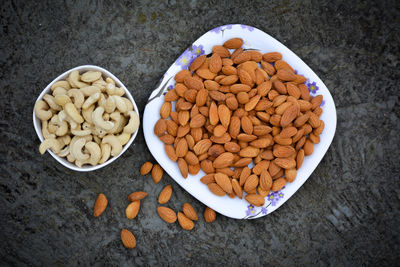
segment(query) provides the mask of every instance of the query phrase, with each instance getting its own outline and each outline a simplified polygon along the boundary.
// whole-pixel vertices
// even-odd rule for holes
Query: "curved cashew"
[[[83,161],[88,159],[89,157],[89,155],[82,152],[82,150],[87,142],[85,138],[78,138],[75,142],[70,145],[70,153],[74,156],[76,160]]]
[[[99,87],[95,86],[87,86],[80,89],[80,90],[84,95],[84,96],[88,97],[96,93],[100,93],[101,91]]]
[[[93,123],[92,118],[92,114],[94,110],[95,106],[93,105],[86,109],[83,109],[81,110],[83,118],[89,123],[91,124]]]
[[[125,133],[121,133],[121,134],[117,136],[118,140],[120,141],[121,145],[124,145],[129,142],[130,138],[131,138],[131,134]]]
[[[100,143],[101,151],[101,159],[99,160],[99,164],[101,164],[107,161],[109,158],[111,154],[111,146],[108,144],[102,143],[101,145]]]
[[[122,145],[119,140],[115,135],[108,135],[103,138],[102,143],[110,144],[111,148],[111,156],[116,156],[121,153],[122,149]]]
[[[69,123],[70,124],[70,128],[72,129],[76,129],[78,126],[78,124],[71,118],[70,118],[64,110],[63,110],[58,113],[58,117],[59,121],[65,121]]]
[[[58,137],[57,139],[60,143],[62,146],[63,147],[70,144],[71,140],[71,137],[69,135],[65,135],[61,137]]]
[[[95,142],[99,145],[101,144],[101,140],[98,136],[94,135],[93,134],[93,138]]]
[[[87,71],[81,75],[81,79],[83,82],[87,82],[90,83],[94,82],[100,78],[102,74],[101,72],[97,71]]]
[[[68,125],[66,121],[60,120],[58,115],[57,114],[52,117],[48,126],[49,130],[51,133],[55,133],[58,136],[64,136],[68,131]]]
[[[58,81],[54,83],[51,87],[52,92],[53,91],[57,88],[60,87],[66,89],[64,90],[69,90],[71,88],[69,83],[67,81],[61,80],[63,81]]]
[[[114,125],[114,123],[107,121],[104,120],[102,116],[104,112],[104,108],[102,107],[97,107],[92,114],[92,120],[95,125],[96,126],[108,131],[112,129]]]
[[[36,115],[40,120],[45,121],[49,120],[53,115],[53,114],[49,108],[48,104],[44,101],[42,100],[40,100],[35,103],[34,110]]]
[[[108,77],[107,77],[105,81],[107,82],[105,83],[110,83],[114,85],[115,85],[115,82],[112,78]]]
[[[78,71],[76,70],[71,72],[68,78],[69,78],[69,83],[70,81],[71,85],[76,87],[81,88],[88,86],[89,85],[83,82],[79,81],[80,77],[80,75]]]
[[[98,101],[98,105],[104,108],[105,110],[106,98],[103,93],[102,95],[101,93],[100,98]]]
[[[61,106],[65,106],[66,103],[72,103],[72,99],[71,101],[70,97],[65,94],[58,94],[60,95],[56,95],[54,98],[56,104]]]
[[[61,151],[62,147],[58,140],[56,139],[46,139],[40,144],[39,148],[39,152],[42,154],[44,154],[45,153],[47,149],[51,149],[53,152],[57,154],[58,153]]]
[[[134,108],[132,103],[128,98],[124,97],[121,98],[124,100],[124,101],[127,107],[127,112],[124,113],[125,116],[128,116],[128,112],[131,111],[133,111]]]
[[[64,108],[68,116],[72,118],[75,122],[79,123],[83,123],[84,121],[84,120],[77,110],[74,104],[70,103],[67,103]]]
[[[82,129],[85,130],[91,130],[92,126],[89,122],[85,121],[82,125]]]
[[[85,145],[85,147],[88,151],[90,155],[89,160],[88,158],[88,163],[94,166],[95,165],[98,163],[101,157],[101,151],[100,147],[97,143],[93,142],[87,142]]]
[[[107,83],[101,78],[93,83],[92,84],[92,85],[100,88],[101,92],[105,92],[106,91],[106,87]]]
[[[52,94],[54,97],[58,95],[68,94],[67,93],[67,89],[66,89],[62,87],[57,87],[53,90]]]
[[[71,133],[76,136],[84,136],[89,135],[91,134],[91,130],[90,128],[82,130],[80,129],[80,125],[79,125],[75,128],[71,128]]]
[[[122,97],[117,95],[113,95],[112,97],[114,98],[117,109],[122,113],[124,113],[128,111],[128,108],[126,104],[125,103],[125,102]]]
[[[111,96],[107,98],[103,107],[107,113],[111,113],[115,111],[116,105],[115,99]]]
[[[49,139],[53,138],[54,140],[55,136],[55,135],[49,132],[48,127],[48,121],[42,121],[42,134],[44,138],[45,139]]]
[[[55,100],[53,96],[48,94],[45,94],[43,97],[43,98],[47,103],[50,107],[51,108],[57,111],[59,111],[63,108],[57,104],[56,104]]]
[[[70,89],[67,93],[68,96],[73,99],[73,102],[76,107],[77,108],[81,108],[84,102],[84,95],[79,89],[73,88],[74,89]]]
[[[102,138],[108,133],[105,130],[99,127],[94,126],[96,127],[92,128],[92,134],[93,134],[98,137],[101,138]]]
[[[125,94],[125,90],[123,88],[117,87],[113,84],[111,83],[107,83],[106,90],[107,94],[110,95],[116,95],[121,96]]]
[[[98,93],[95,93],[88,97],[82,106],[82,109],[87,109],[94,104],[100,99],[100,92],[96,92]]]
[[[68,147],[67,145],[65,148],[60,151],[57,155],[61,157],[65,157],[69,155],[70,151],[69,145]]]
[[[115,133],[120,133],[122,132],[124,127],[127,123],[128,119],[124,116],[120,116],[122,117],[122,119],[119,125],[119,126],[116,131]]]
[[[72,163],[75,162],[76,158],[75,160],[74,156],[70,153],[66,156],[68,161]]]
[[[135,111],[129,111],[128,113],[130,117],[129,123],[124,127],[123,132],[131,134],[137,131],[138,127],[139,127],[140,121],[139,117]]]
[[[110,118],[111,118],[114,124],[113,128],[108,131],[110,133],[116,133],[117,131],[120,127],[123,121],[123,116],[118,112],[114,112],[110,114]]]

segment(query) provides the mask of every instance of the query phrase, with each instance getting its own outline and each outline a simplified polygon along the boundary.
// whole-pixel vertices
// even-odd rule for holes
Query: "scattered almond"
[[[101,215],[105,210],[107,206],[108,202],[108,201],[105,195],[101,193],[98,196],[94,206],[94,216],[97,217]]]
[[[168,202],[171,197],[172,193],[172,187],[171,185],[167,185],[161,192],[159,195],[158,202],[160,204],[164,204]]]
[[[121,240],[122,242],[125,247],[131,249],[135,247],[136,245],[136,240],[133,234],[129,231],[125,229],[122,229],[121,234]]]

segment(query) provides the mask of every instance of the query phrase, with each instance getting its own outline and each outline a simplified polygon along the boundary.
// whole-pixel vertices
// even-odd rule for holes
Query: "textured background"
[[[214,265],[221,264],[244,265],[266,264],[281,265],[301,265],[318,263],[322,265],[390,265],[399,260],[400,190],[399,184],[400,168],[400,118],[399,95],[400,8],[398,1],[168,1],[158,2],[149,0],[138,3],[134,1],[96,1],[52,3],[56,1],[4,1],[0,9],[1,32],[0,41],[0,259],[1,264],[66,265],[118,264],[125,265],[132,263],[153,265],[157,263]],[[138,171],[143,161],[152,160],[141,131],[132,147],[118,161],[103,169],[90,173],[73,172],[61,166],[48,154],[41,156],[38,152],[39,141],[32,126],[32,110],[36,97],[47,84],[65,70],[85,63],[104,66],[121,79],[130,90],[142,113],[147,99],[157,82],[173,61],[196,39],[205,32],[217,26],[231,23],[240,23],[254,26],[272,35],[300,56],[320,77],[331,91],[337,107],[338,123],[336,135],[327,154],[304,186],[284,205],[269,216],[253,221],[232,220],[219,215],[213,224],[207,224],[201,216],[192,232],[182,231],[178,224],[168,225],[156,215],[156,197],[164,185],[172,184],[174,191],[170,206],[177,211],[184,202],[190,202],[201,213],[205,207],[185,192],[166,175],[156,187],[150,177],[141,177]],[[124,215],[127,194],[142,189],[151,195],[143,202],[138,218],[129,222]],[[109,197],[109,206],[103,215],[96,219],[91,215],[96,195],[101,191]],[[119,238],[120,230],[125,227],[133,231],[137,239],[137,247],[132,250],[124,249]]]

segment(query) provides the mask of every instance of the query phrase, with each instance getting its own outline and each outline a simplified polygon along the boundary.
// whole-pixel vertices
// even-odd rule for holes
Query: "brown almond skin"
[[[216,212],[212,209],[208,207],[207,206],[204,212],[204,218],[206,222],[210,223],[214,221],[215,221],[216,217]]]
[[[141,167],[140,171],[141,175],[145,175],[149,173],[152,169],[153,168],[153,164],[150,162],[145,162]]]
[[[183,158],[179,158],[178,161],[178,166],[183,177],[186,178],[188,177],[188,172],[189,172],[188,168],[188,164],[187,163]]]
[[[198,216],[195,210],[192,205],[188,203],[184,203],[182,209],[183,213],[190,219],[194,221],[196,221],[198,220]]]
[[[179,223],[181,227],[185,230],[189,230],[189,231],[193,229],[194,228],[194,224],[192,220],[187,217],[184,213],[180,212],[178,212],[177,217]]]
[[[136,240],[134,236],[129,230],[123,229],[122,230],[120,236],[121,236],[121,240],[123,244],[126,248],[131,249],[135,247],[136,245]]]
[[[234,38],[230,39],[224,42],[223,47],[230,49],[236,49],[240,48],[243,44],[243,40],[240,38]]]
[[[136,200],[132,202],[126,207],[125,213],[127,218],[130,219],[134,219],[137,215],[140,209],[140,200]]]
[[[245,199],[251,204],[255,206],[263,206],[265,202],[265,198],[260,195],[256,194],[249,194],[245,196]]]
[[[94,215],[95,217],[99,217],[105,210],[108,204],[108,201],[105,195],[101,193],[98,196],[94,206]]]
[[[164,204],[168,202],[171,197],[172,193],[172,187],[171,185],[167,185],[160,193],[159,195],[158,202],[160,204]]]
[[[140,200],[144,198],[148,195],[146,192],[140,191],[139,191],[131,193],[128,197],[128,200],[131,202],[138,200]]]
[[[284,178],[281,178],[274,180],[271,190],[275,192],[281,190],[286,183],[286,179]]]
[[[177,216],[175,212],[171,209],[166,207],[160,206],[161,207],[157,207],[157,211],[159,215],[164,221],[168,223],[172,223],[176,222],[177,218]]]
[[[164,171],[159,164],[155,164],[153,167],[152,171],[152,175],[153,181],[157,184],[161,181]]]

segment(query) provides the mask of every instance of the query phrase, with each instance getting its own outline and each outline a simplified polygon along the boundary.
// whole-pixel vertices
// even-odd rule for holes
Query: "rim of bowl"
[[[67,77],[71,72],[77,70],[81,73],[83,71],[94,70],[102,72],[104,76],[112,78],[118,86],[123,88],[125,92],[125,96],[133,103],[134,109],[137,113],[140,120],[140,114],[137,106],[131,94],[124,84],[113,74],[109,71],[101,67],[93,65],[82,65],[68,70],[60,75],[47,85],[43,91],[40,94],[36,100],[35,103],[43,98],[43,96],[51,90],[51,86],[56,82]],[[120,154],[116,156],[111,158],[105,162],[94,166],[86,165],[79,167],[54,153],[49,149],[47,151],[51,156],[64,166],[72,170],[82,172],[87,172],[96,170],[104,167],[108,165],[116,160],[128,149],[135,139],[140,127],[140,123],[137,131],[133,133],[128,143],[124,145],[122,150]],[[33,120],[34,128],[41,143],[44,139],[42,134],[41,125],[41,121],[35,116],[35,112],[33,108]]]

